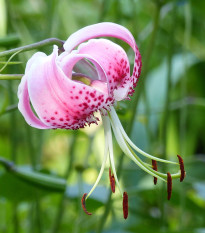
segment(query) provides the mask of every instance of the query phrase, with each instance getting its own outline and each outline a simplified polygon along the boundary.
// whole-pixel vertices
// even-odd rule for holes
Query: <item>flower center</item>
[[[89,77],[83,74],[79,73],[73,73],[72,76],[72,80],[74,80],[84,84],[90,86],[92,81]]]

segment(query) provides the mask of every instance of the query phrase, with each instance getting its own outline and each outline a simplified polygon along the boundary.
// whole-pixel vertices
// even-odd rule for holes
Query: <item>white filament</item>
[[[119,182],[116,171],[115,167],[113,151],[112,136],[111,128],[110,123],[109,117],[107,116],[102,116],[105,132],[105,137],[108,138],[108,144],[110,160],[111,165],[114,177],[117,185],[122,196],[123,196],[122,190],[121,190]]]
[[[108,139],[109,138],[105,137],[105,143],[104,156],[100,171],[95,183],[90,191],[86,196],[86,199],[90,196],[98,184],[101,178],[105,168],[106,160],[107,162],[108,148]]]
[[[124,130],[124,128],[123,128],[119,119],[116,113],[114,108],[112,106],[111,108],[110,115],[113,123],[120,130],[123,136],[130,146],[139,153],[144,156],[157,161],[167,163],[174,164],[178,164],[178,163],[162,159],[155,157],[145,152],[136,146],[130,139]]]

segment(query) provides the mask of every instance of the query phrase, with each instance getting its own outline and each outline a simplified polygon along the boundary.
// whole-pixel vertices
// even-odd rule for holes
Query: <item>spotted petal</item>
[[[118,45],[108,40],[104,39],[92,39],[87,42],[80,45],[77,52],[79,54],[88,54],[97,61],[98,61],[103,68],[106,72],[108,81],[108,87],[110,95],[114,95],[115,100],[119,100],[124,99],[127,95],[128,90],[126,87],[127,80],[131,79],[130,78],[130,72],[129,61],[127,56],[124,50]],[[122,90],[118,95],[118,89],[120,88],[124,88],[122,93]]]
[[[19,92],[25,95],[19,94],[20,102],[24,102],[26,97],[27,103],[30,106],[28,100],[29,96],[33,107],[39,119],[32,113],[35,119],[43,125],[38,125],[30,122],[31,125],[37,128],[41,128],[45,127],[50,128],[58,128],[75,129],[84,127],[87,122],[89,124],[95,122],[96,124],[96,119],[93,114],[96,111],[102,108],[106,108],[112,101],[107,93],[105,82],[98,80],[93,81],[90,86],[86,85],[85,84],[71,79],[72,77],[72,67],[81,59],[88,58],[92,60],[92,62],[96,64],[96,67],[102,78],[106,78],[105,74],[102,75],[104,71],[101,67],[92,57],[80,55],[74,53],[64,57],[59,64],[57,47],[56,46],[53,52],[50,56],[42,56],[36,60],[32,59],[33,64],[30,64],[25,76],[25,82],[28,86],[24,85],[24,89],[20,88]],[[28,123],[28,120],[28,110],[26,114],[22,112]],[[29,113],[31,113],[31,108],[29,108]],[[67,74],[65,75],[64,70]]]
[[[120,99],[120,93],[126,89],[128,89],[128,95],[132,95],[136,86],[139,77],[141,72],[141,57],[138,48],[132,35],[127,29],[120,25],[108,22],[104,22],[106,23],[101,23],[92,25],[85,27],[74,33],[68,38],[64,45],[64,48],[68,53],[81,43],[85,41],[93,38],[102,37],[113,37],[118,38],[124,41],[130,45],[134,52],[135,53],[135,57],[133,71],[132,76],[127,80],[126,81],[126,85],[125,85],[121,88],[118,89],[115,94],[119,101]]]

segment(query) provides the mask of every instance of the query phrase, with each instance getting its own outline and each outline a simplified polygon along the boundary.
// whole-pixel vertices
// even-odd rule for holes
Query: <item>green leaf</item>
[[[64,192],[66,188],[66,180],[62,178],[56,177],[38,172],[34,171],[29,167],[25,167],[16,166],[11,162],[3,158],[0,158],[0,164],[4,166],[7,170],[10,173],[15,176],[19,179],[29,184],[31,184],[37,187],[48,190],[53,191],[60,192]]]
[[[0,197],[3,197],[10,200],[11,201],[17,202],[28,201],[32,201],[37,193],[37,192],[42,194],[40,195],[44,195],[49,192],[39,190],[32,185],[30,185],[27,183],[19,179],[15,176],[5,171],[2,171],[0,174]]]

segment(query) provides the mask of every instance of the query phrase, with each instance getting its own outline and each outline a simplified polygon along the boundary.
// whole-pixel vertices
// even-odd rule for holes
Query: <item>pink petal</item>
[[[59,128],[74,129],[84,127],[86,123],[96,123],[96,119],[93,115],[94,112],[102,108],[106,108],[113,101],[102,88],[97,88],[80,83],[70,79],[68,76],[72,74],[72,67],[81,59],[86,57],[74,53],[63,57],[61,63],[59,61],[57,55],[57,48],[55,47],[54,51],[51,55],[44,58],[39,62],[34,63],[30,68],[28,74],[28,91],[31,102],[35,111],[42,122],[49,127]],[[96,62],[93,59],[92,62]]]
[[[25,119],[28,124],[33,127],[41,129],[46,129],[51,128],[47,126],[36,117],[32,110],[30,105],[28,92],[27,85],[26,75],[25,74],[21,81],[21,83],[18,90],[18,96],[19,100],[18,107],[20,112],[21,112]]]
[[[18,107],[20,112],[21,112],[25,119],[28,124],[33,127],[41,129],[47,129],[51,127],[49,127],[39,120],[33,112],[30,105],[28,92],[27,83],[28,76],[27,74],[29,71],[33,63],[40,60],[42,58],[46,56],[46,54],[38,52],[31,57],[27,63],[26,68],[25,75],[24,75],[18,88],[18,96],[19,100]]]
[[[81,43],[85,41],[93,38],[102,37],[113,37],[118,38],[125,41],[127,43],[135,50],[135,45],[136,47],[135,41],[131,33],[124,27],[120,25],[113,23],[107,22],[103,22],[105,23],[100,23],[88,26],[85,27],[72,34],[66,41],[64,44],[64,47],[65,51],[70,52],[77,46]]]
[[[74,33],[68,38],[64,45],[65,51],[69,52],[72,50],[81,43],[87,40],[98,37],[107,37],[105,36],[118,38],[124,41],[130,45],[134,51],[135,55],[135,60],[133,69],[133,73],[126,85],[130,88],[128,94],[131,95],[133,94],[134,90],[133,88],[135,88],[139,77],[141,72],[141,57],[138,48],[132,35],[127,29],[120,25],[108,22],[103,22],[105,23],[101,23],[92,25],[85,27]],[[120,96],[119,93],[116,93],[117,96]]]
[[[114,97],[116,100],[120,100],[125,98],[128,94],[129,86],[125,84],[127,84],[130,78],[130,72],[129,61],[127,56],[124,50],[118,45],[108,40],[104,39],[94,39],[90,40],[86,43],[81,44],[78,49],[78,54],[88,54],[98,62],[106,72],[108,81],[109,83],[109,91],[112,96],[114,91]],[[121,87],[124,91],[122,96],[122,92],[121,90],[120,95],[116,95],[117,91]]]

